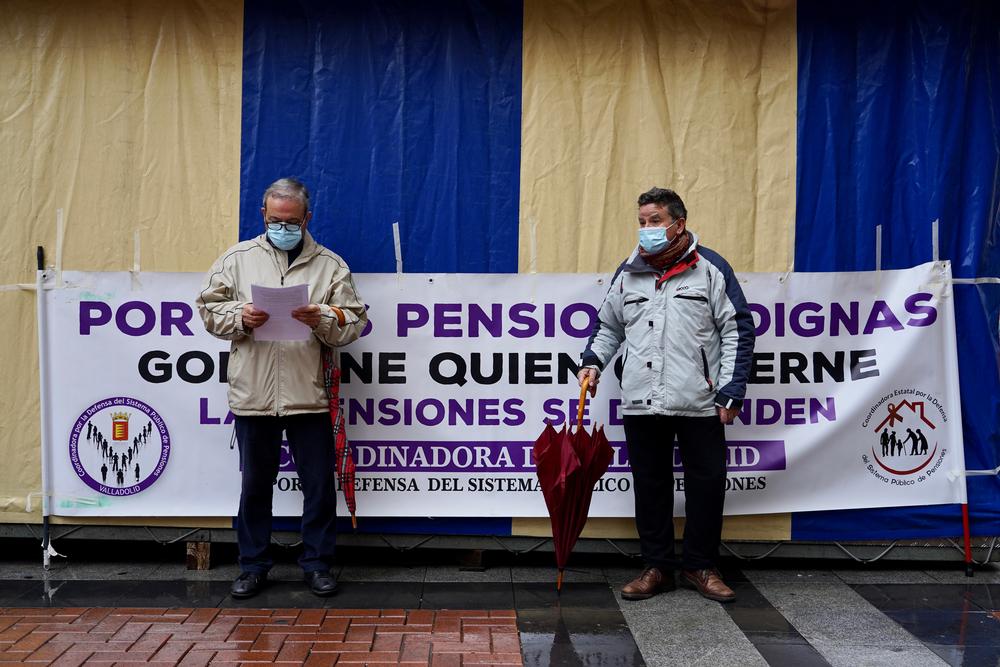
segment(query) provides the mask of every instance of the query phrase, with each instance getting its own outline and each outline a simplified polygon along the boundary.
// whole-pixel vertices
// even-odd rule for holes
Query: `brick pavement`
[[[522,665],[522,657],[514,610],[469,611],[453,610],[242,609],[62,608],[0,608],[0,662],[26,662],[71,667],[78,665],[181,665],[185,667],[269,663],[315,667],[395,664],[458,667],[462,665]]]

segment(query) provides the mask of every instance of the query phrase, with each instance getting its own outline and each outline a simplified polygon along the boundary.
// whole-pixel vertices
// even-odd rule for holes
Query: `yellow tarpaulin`
[[[689,210],[688,226],[705,244],[724,255],[737,271],[782,271],[791,269],[795,212],[796,98],[796,22],[794,1],[736,2],[729,0],[526,0],[524,10],[520,227],[520,270],[546,272],[613,271],[637,244],[636,198],[653,185],[677,190]],[[790,538],[789,515],[726,519],[725,537]],[[631,520],[600,520],[601,535],[635,536]],[[544,522],[514,519],[513,534],[537,534]]]
[[[237,237],[243,8],[241,1],[123,2],[118,0],[61,2],[28,0],[4,3],[0,32],[0,151],[5,157],[0,167],[5,196],[4,243],[0,244],[0,284],[34,283],[36,245],[45,246],[49,264],[61,259],[62,269],[131,270],[137,261],[143,270],[202,271]],[[1,291],[0,366],[5,374],[0,396],[4,411],[0,430],[0,521],[22,520],[28,493],[40,491],[38,383],[34,293],[10,287]],[[57,248],[56,209],[62,209],[65,226],[62,246]],[[52,369],[55,383],[60,369]]]
[[[655,185],[676,189],[689,210],[689,227],[740,271],[778,271],[790,269],[794,223],[796,127],[796,22],[793,2],[733,2],[729,0],[639,1],[526,0],[524,14],[520,242],[520,270],[559,272],[613,271],[636,244],[635,204],[638,194]]]

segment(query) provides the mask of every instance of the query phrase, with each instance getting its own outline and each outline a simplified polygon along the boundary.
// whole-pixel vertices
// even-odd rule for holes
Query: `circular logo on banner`
[[[884,481],[905,486],[924,481],[936,471],[947,450],[938,440],[938,427],[948,420],[944,408],[937,398],[923,391],[909,388],[896,390],[871,408],[863,426],[871,429],[871,434],[864,439],[866,453],[862,457],[871,473]]]
[[[111,397],[91,405],[79,416],[73,427],[69,444],[70,461],[77,475],[92,489],[109,496],[127,496],[136,494],[148,488],[158,480],[167,465],[170,449],[169,432],[162,418],[152,407],[140,400],[128,397]]]

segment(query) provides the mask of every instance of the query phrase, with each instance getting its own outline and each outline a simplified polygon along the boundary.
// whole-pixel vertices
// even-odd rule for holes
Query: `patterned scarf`
[[[649,253],[640,246],[639,251],[640,255],[648,265],[658,270],[662,271],[669,267],[685,254],[691,244],[691,236],[686,229],[683,233],[677,236],[663,249],[655,253]]]

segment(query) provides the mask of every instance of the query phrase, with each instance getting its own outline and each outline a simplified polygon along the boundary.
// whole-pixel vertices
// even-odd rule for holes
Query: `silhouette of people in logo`
[[[913,440],[910,451],[910,455],[914,455],[918,454],[918,446],[919,444],[917,436],[911,428],[906,428],[907,436],[903,443]]]
[[[136,485],[140,482],[142,472],[139,454],[143,445],[147,443],[153,429],[151,420],[135,434],[131,441],[125,440],[121,442],[110,443],[95,423],[87,421],[87,439],[93,442],[96,450],[101,456],[100,474],[102,482],[106,484],[117,482],[117,486],[124,486],[134,473]],[[120,448],[117,452],[116,445]],[[109,472],[111,477],[109,482]]]
[[[901,450],[902,446],[897,440],[895,431],[891,431],[889,439],[890,447],[890,455],[896,456],[897,448]]]
[[[889,434],[887,430],[883,430],[880,437],[880,441],[882,452],[883,457],[888,456],[889,454]]]
[[[919,427],[916,430],[916,436],[919,440],[919,446],[920,444],[919,453],[922,454],[926,454],[928,451],[928,442],[926,438]]]

